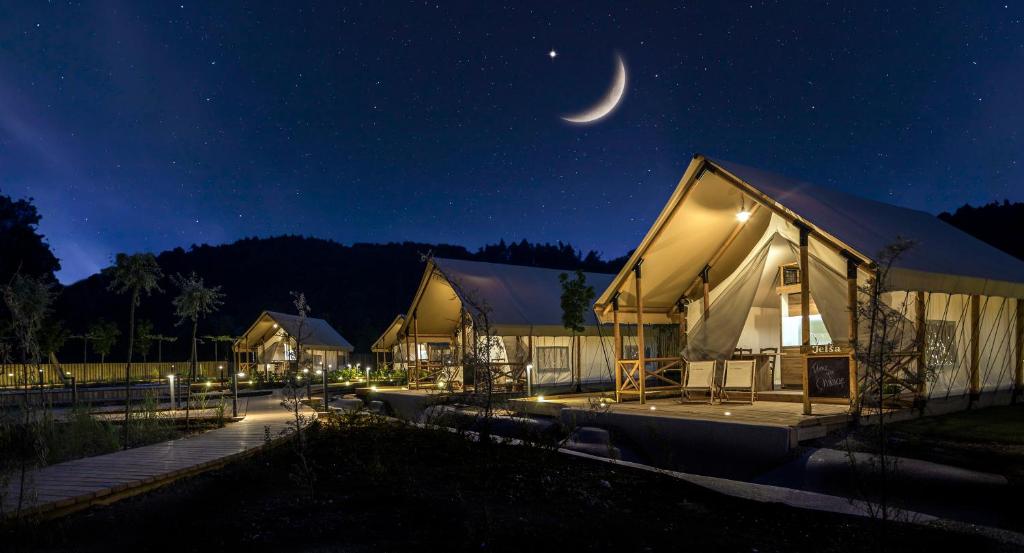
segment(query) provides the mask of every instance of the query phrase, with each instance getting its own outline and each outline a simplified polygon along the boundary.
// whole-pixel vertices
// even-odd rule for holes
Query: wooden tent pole
[[[418,320],[417,311],[413,310],[413,322],[414,344],[415,373],[416,381],[416,388],[419,389],[420,368],[421,370],[420,359],[418,353],[419,340],[418,327]]]
[[[851,350],[850,371],[850,399],[851,407],[857,409],[859,390],[857,360],[858,334],[859,315],[857,274],[859,262],[854,256],[846,255],[847,267],[847,303],[849,328],[848,333],[848,342]]]
[[[919,408],[923,407],[927,396],[927,335],[926,304],[925,293],[922,291],[917,291],[915,299],[915,308],[917,325],[916,334],[917,347],[918,347],[916,379],[917,377],[915,402]]]
[[[466,360],[467,342],[466,313],[464,308],[460,306],[460,364],[462,372],[463,386],[464,390],[467,384],[471,384],[475,386],[475,378],[471,378],[467,377],[466,367],[465,358]]]
[[[619,316],[618,291],[613,296],[612,300],[613,318],[613,352],[615,379],[615,399],[617,404],[621,401],[622,379],[621,366],[620,361],[622,357],[622,343]]]
[[[971,339],[970,354],[970,384],[969,401],[972,405],[980,396],[980,295],[972,295],[970,298],[970,309],[971,313],[970,332]]]
[[[646,404],[646,399],[645,394],[646,390],[645,347],[644,339],[643,312],[642,277],[641,266],[644,259],[640,259],[634,267],[635,285],[637,308],[636,318],[637,330],[638,366],[638,384],[640,400],[640,404]]]
[[[801,352],[805,359],[810,352],[810,305],[809,282],[809,257],[808,253],[809,231],[806,227],[800,225],[799,244],[800,281],[801,319]],[[811,415],[812,409],[809,394],[809,385],[806,364],[806,360],[802,371],[803,397],[803,411],[805,415]]]
[[[405,348],[405,368],[407,381],[407,385],[410,389],[414,389],[412,374],[412,369],[409,357],[410,355],[411,347],[410,336],[407,331],[406,335],[404,336]]]
[[[1024,299],[1017,298],[1015,302],[1016,319],[1015,330],[1016,339],[1015,356],[1015,383],[1013,396],[1014,402],[1024,391]]]

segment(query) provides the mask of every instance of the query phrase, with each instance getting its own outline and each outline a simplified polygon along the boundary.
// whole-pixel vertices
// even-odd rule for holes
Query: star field
[[[1024,200],[1020,94],[1024,87],[1024,10],[1020,4],[890,6],[886,3],[789,6],[772,3],[563,4],[394,2],[226,5],[182,2],[10,3],[0,21],[0,192],[34,198],[44,217],[42,229],[62,261],[61,280],[71,281],[95,272],[120,251],[153,250],[289,232],[346,241],[441,240],[473,247],[500,239],[561,240],[617,257],[636,245],[696,152],[757,166],[875,198],[933,212],[1005,198]],[[569,125],[558,117],[583,110],[604,95],[611,81],[616,51],[626,60],[630,83],[619,109],[592,126]]]

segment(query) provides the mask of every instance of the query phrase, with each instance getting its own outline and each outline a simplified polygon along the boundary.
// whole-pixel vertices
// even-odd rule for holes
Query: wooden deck
[[[647,417],[672,418],[793,428],[798,430],[800,440],[820,437],[832,428],[845,425],[849,418],[848,406],[833,404],[814,404],[812,415],[803,415],[801,403],[786,401],[758,401],[753,404],[731,403],[709,405],[705,403],[681,403],[678,397],[649,399],[644,406],[635,401],[616,404],[613,400],[605,398],[600,394],[579,394],[546,398],[541,402],[536,398],[525,398],[511,401],[513,408],[531,414],[558,417],[562,409],[576,409],[604,411]]]
[[[266,426],[272,439],[280,438],[294,416],[280,405],[281,397],[276,394],[239,400],[240,414],[246,414],[241,421],[198,435],[118,452],[66,462],[31,471],[26,484],[27,490],[23,499],[22,514],[37,514],[48,517],[57,516],[97,504],[105,504],[167,484],[177,479],[215,468],[237,458],[251,454],[265,445]],[[10,516],[16,514],[19,496],[17,476],[9,484],[3,498],[3,514]]]

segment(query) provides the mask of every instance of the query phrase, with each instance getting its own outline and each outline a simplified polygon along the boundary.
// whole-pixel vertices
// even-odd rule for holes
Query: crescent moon
[[[604,117],[614,110],[620,101],[624,94],[627,80],[625,66],[621,56],[616,55],[617,65],[617,72],[612,86],[604,98],[588,110],[578,114],[569,116],[563,116],[562,119],[569,122],[580,124],[593,122]]]

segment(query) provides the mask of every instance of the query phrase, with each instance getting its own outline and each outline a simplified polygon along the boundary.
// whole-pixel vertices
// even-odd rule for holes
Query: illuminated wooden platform
[[[753,404],[731,403],[709,405],[705,403],[681,403],[678,397],[650,398],[645,405],[635,402],[625,402],[617,404],[611,399],[600,394],[581,394],[568,396],[523,398],[510,401],[511,407],[517,411],[533,415],[564,418],[563,410],[570,410],[577,413],[590,412],[599,417],[605,413],[664,419],[677,419],[788,428],[794,431],[797,442],[820,437],[830,431],[845,426],[849,420],[848,406],[844,405],[826,404],[815,404],[813,415],[804,415],[800,401],[758,401]]]

